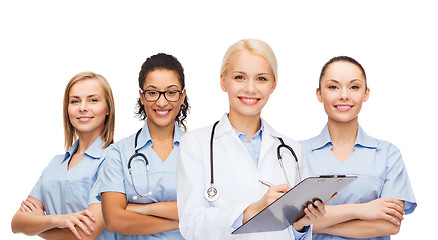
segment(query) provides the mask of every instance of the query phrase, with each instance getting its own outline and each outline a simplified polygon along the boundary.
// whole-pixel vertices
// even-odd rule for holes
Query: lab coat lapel
[[[269,151],[275,147],[273,146],[278,140],[277,136],[279,135],[267,122],[262,119],[264,126],[264,130],[262,134],[262,142],[260,151],[259,162],[259,166],[261,161],[264,161],[265,156],[268,154],[275,154],[275,152],[271,152]]]
[[[246,150],[241,141],[238,137],[233,131],[234,131],[228,118],[227,114],[224,114],[217,126],[216,126],[214,138],[216,139],[220,137],[221,135],[229,133],[237,143],[238,144],[244,149]]]

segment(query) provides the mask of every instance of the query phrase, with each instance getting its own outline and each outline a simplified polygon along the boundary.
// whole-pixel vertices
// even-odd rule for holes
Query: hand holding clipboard
[[[320,214],[319,210],[314,208],[313,203],[317,206],[321,203],[322,208],[324,208],[322,204],[334,197],[337,192],[357,178],[356,176],[332,175],[330,176],[310,177],[305,179],[290,189],[287,185],[279,185],[270,187],[262,199],[257,202],[250,205],[246,210],[247,215],[251,216],[249,220],[244,218],[245,223],[232,233],[235,234],[258,232],[281,231],[295,223],[295,227],[299,229],[310,224],[307,223],[312,221],[312,214],[316,217]],[[305,212],[306,206],[311,214],[309,218],[300,219],[307,214]]]

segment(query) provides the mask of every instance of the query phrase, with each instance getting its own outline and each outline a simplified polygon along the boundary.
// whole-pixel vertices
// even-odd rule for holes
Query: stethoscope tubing
[[[219,193],[215,186],[214,185],[214,169],[213,150],[213,146],[215,129],[219,122],[220,121],[216,121],[213,125],[211,133],[210,144],[210,187],[209,187],[204,191],[204,195],[207,201],[211,202],[216,201],[219,197]],[[286,173],[282,159],[281,152],[281,148],[285,148],[289,150],[293,156],[295,160],[297,166],[297,170],[299,177],[301,181],[301,177],[298,159],[293,149],[289,145],[285,144],[282,138],[278,137],[280,144],[277,148],[277,158],[282,169],[285,178],[289,187],[291,187],[289,180]]]
[[[150,190],[150,171],[149,162],[145,154],[138,152],[137,147],[138,136],[142,130],[140,128],[136,134],[134,143],[136,144],[134,146],[135,152],[130,158],[128,162],[128,169],[131,179],[133,187],[135,191],[138,196],[132,196],[135,201],[139,196],[140,198],[148,196],[152,194]],[[146,194],[140,194],[136,187],[134,182],[134,178],[132,172],[131,164],[135,157],[141,157],[145,162],[146,167],[147,183],[147,189]]]

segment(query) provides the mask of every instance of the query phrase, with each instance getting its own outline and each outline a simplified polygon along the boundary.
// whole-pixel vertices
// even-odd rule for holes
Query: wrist
[[[294,224],[293,222],[293,226],[297,232],[303,232],[305,226],[301,226],[303,225],[297,223],[296,221]]]
[[[145,215],[153,215],[152,210],[151,212],[152,207],[151,209],[152,202],[151,204],[144,204],[142,210],[142,214]]]
[[[57,221],[58,217],[57,215],[46,215],[47,222],[49,229],[58,227]]]
[[[362,204],[346,204],[347,210],[350,209],[352,210],[346,212],[351,214],[350,215],[349,217],[352,219],[363,219],[363,209],[364,205]]]
[[[259,202],[254,202],[251,204],[244,210],[243,215],[243,223],[247,222],[250,219],[258,212],[259,206]]]

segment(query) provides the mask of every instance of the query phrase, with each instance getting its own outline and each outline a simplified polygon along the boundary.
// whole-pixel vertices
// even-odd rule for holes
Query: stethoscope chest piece
[[[204,191],[204,196],[206,199],[206,200],[211,202],[215,201],[219,198],[219,194],[216,188],[212,185]]]

